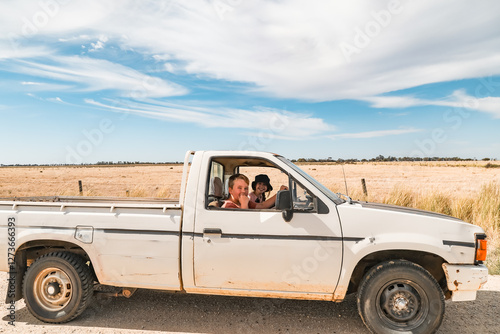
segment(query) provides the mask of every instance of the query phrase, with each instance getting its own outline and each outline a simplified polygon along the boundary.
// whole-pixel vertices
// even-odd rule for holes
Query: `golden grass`
[[[447,214],[480,226],[485,230],[488,236],[489,253],[487,263],[491,274],[500,274],[500,174],[498,168],[484,168],[488,162],[477,161],[473,162],[382,162],[349,164],[344,166],[349,195],[354,199],[393,204],[433,211]],[[83,181],[83,196],[104,196],[178,198],[182,174],[182,164],[144,166],[40,167],[0,167],[0,197],[45,196],[79,196],[78,179]],[[342,166],[335,164],[314,164],[306,163],[299,166],[334,192],[346,193]],[[286,176],[278,171],[268,173],[275,188],[286,180]],[[359,181],[363,178],[367,181],[368,195],[364,195]],[[251,177],[261,172],[255,168],[248,168],[247,175]]]
[[[83,185],[83,196],[149,197],[172,198],[178,197],[183,167],[179,165],[156,165],[152,166],[103,166],[81,167],[4,167],[0,168],[0,197],[49,196],[79,196],[78,180],[81,180]]]
[[[401,186],[395,187],[383,201],[384,203],[400,205],[415,208],[441,213],[456,217],[470,223],[475,224],[483,228],[488,236],[488,250],[489,254],[486,263],[491,274],[500,274],[500,184],[494,181],[483,185],[478,193],[474,193],[468,194],[468,197],[458,197],[452,196],[444,191],[427,193],[420,190],[414,190]]]

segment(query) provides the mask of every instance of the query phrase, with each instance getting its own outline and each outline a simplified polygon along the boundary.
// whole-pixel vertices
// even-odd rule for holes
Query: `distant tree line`
[[[363,162],[387,162],[408,161],[412,162],[417,161],[478,161],[478,159],[453,157],[426,157],[422,158],[418,157],[398,157],[378,155],[377,157],[369,159],[357,159],[353,158],[349,159],[341,159],[343,158],[334,159],[330,157],[323,159],[305,158],[293,159],[290,161],[302,163],[305,162],[311,163],[320,162],[326,162],[344,164]],[[119,161],[115,162],[111,161],[99,161],[96,163],[66,164],[0,164],[0,167],[27,167],[50,166],[60,167],[69,166],[112,166],[135,165],[154,165],[177,164],[183,164],[183,162],[152,162],[130,161]],[[496,158],[483,158],[482,161],[489,161],[496,160]]]
[[[302,158],[291,160],[293,162],[307,162],[311,163],[318,162],[330,162],[342,164],[345,164],[361,162],[398,162],[408,161],[412,162],[421,161],[477,161],[477,159],[468,158],[450,157],[396,157],[390,156],[386,157],[382,155],[378,155],[377,157],[369,159],[357,159],[353,158],[349,159],[341,159],[343,158],[333,159],[331,156],[326,159]],[[487,161],[496,160],[496,158],[483,158],[482,161]]]
[[[181,164],[181,162],[143,162],[137,161],[133,162],[129,161],[120,161],[116,162],[110,161],[100,161],[94,164],[97,165],[149,165],[168,164]]]
[[[49,166],[54,167],[77,166],[112,166],[133,165],[152,165],[179,164],[183,164],[183,162],[143,162],[137,161],[133,162],[129,161],[120,161],[116,162],[110,161],[100,161],[96,163],[67,164],[0,164],[0,167],[28,167]]]

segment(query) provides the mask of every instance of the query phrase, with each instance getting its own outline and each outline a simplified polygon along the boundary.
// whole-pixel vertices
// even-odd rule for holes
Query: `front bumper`
[[[446,276],[448,289],[452,292],[452,301],[461,301],[476,300],[476,292],[487,282],[488,276],[488,269],[483,265],[461,265],[444,263],[443,265],[444,272]]]

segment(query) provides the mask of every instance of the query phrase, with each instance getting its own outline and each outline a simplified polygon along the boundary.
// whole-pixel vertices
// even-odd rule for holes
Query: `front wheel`
[[[28,309],[35,317],[44,322],[57,323],[61,323],[69,321],[80,315],[89,304],[93,293],[93,277],[90,269],[82,258],[74,254],[66,252],[54,252],[42,256],[35,261],[27,270],[24,278],[23,287],[23,294]]]
[[[358,310],[365,325],[374,333],[399,333],[403,332],[416,334],[431,333],[435,332],[441,324],[445,311],[444,295],[439,285],[430,273],[422,267],[412,262],[401,260],[383,262],[373,267],[364,277],[358,292]]]

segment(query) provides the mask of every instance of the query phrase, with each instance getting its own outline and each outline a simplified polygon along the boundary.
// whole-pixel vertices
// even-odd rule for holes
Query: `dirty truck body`
[[[146,200],[126,198],[33,198],[0,200],[0,271],[10,271],[7,303],[24,298],[28,308],[37,318],[47,322],[66,322],[81,314],[91,301],[97,286],[122,287],[122,295],[129,296],[136,288],[155,289],[189,293],[336,301],[342,301],[347,293],[358,292],[358,308],[363,321],[372,332],[400,331],[431,332],[438,328],[444,312],[444,300],[462,301],[475,299],[477,291],[487,278],[487,268],[483,265],[486,237],[482,228],[445,215],[399,207],[341,199],[284,158],[270,153],[234,151],[187,152],[179,200]],[[245,168],[250,171],[277,171],[290,190],[279,191],[275,208],[259,210],[220,209],[220,202],[227,194],[227,178]],[[214,194],[216,178],[226,185],[221,194]]]

